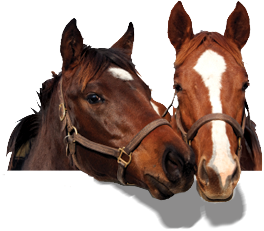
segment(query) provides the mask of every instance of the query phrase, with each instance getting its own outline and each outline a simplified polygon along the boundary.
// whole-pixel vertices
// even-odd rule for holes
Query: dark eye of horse
[[[243,92],[244,91],[248,88],[249,84],[250,86],[249,82],[248,82],[244,83],[244,84],[242,88]]]
[[[89,94],[87,97],[87,101],[91,104],[95,104],[103,101],[101,97],[100,97],[96,94]]]
[[[182,91],[182,87],[178,84],[176,84],[175,83],[174,88],[176,91],[177,92]]]

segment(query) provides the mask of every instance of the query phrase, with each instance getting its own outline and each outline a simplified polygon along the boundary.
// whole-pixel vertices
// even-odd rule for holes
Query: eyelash
[[[248,88],[250,84],[248,80],[246,83],[245,82],[242,88],[243,92],[244,91]]]
[[[174,84],[173,88],[177,91],[175,92],[179,92],[182,91],[182,87],[178,84]]]
[[[105,101],[103,99],[103,98],[94,93],[90,94],[87,96],[87,100],[90,104],[94,104]]]

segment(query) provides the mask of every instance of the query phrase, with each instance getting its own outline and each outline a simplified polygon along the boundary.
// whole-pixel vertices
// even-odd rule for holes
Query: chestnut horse
[[[61,53],[63,61],[62,72],[57,76],[53,71],[53,78],[44,82],[39,94],[41,106],[39,111],[22,119],[12,133],[8,145],[7,152],[12,152],[9,170],[81,170],[100,181],[109,181],[118,183],[134,185],[149,190],[153,197],[159,199],[166,199],[177,193],[186,191],[192,186],[194,174],[193,166],[195,162],[192,150],[182,141],[181,137],[177,136],[166,120],[160,118],[151,105],[151,92],[149,88],[139,77],[131,60],[134,37],[134,30],[131,22],[127,31],[110,49],[97,49],[84,45],[82,36],[76,25],[76,20],[72,19],[66,26],[62,35],[61,44]]]
[[[242,61],[241,50],[248,40],[250,30],[249,19],[247,12],[243,5],[238,2],[235,9],[228,19],[224,36],[214,32],[201,32],[195,35],[193,33],[191,19],[184,9],[180,1],[172,9],[168,24],[168,36],[176,51],[174,86],[177,96],[179,105],[175,115],[172,119],[172,124],[177,133],[181,133],[184,139],[193,149],[195,153],[197,170],[196,175],[198,192],[206,201],[229,201],[232,197],[233,191],[238,182],[242,168],[249,169],[261,170],[262,160],[260,145],[257,154],[251,158],[247,155],[245,139],[250,140],[243,132],[247,132],[248,136],[253,136],[252,142],[258,143],[252,121],[246,117],[245,108],[248,109],[245,97],[245,90],[249,86],[248,77]],[[245,150],[242,155],[241,149]],[[253,144],[248,142],[249,146]]]

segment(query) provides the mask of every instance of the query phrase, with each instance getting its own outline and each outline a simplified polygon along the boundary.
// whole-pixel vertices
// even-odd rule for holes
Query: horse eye
[[[174,88],[176,91],[177,92],[182,91],[182,87],[178,84],[176,84],[175,83]]]
[[[244,84],[242,88],[243,92],[244,91],[248,88],[249,84],[250,86],[249,82],[248,82],[244,83]]]
[[[95,104],[103,101],[101,97],[100,97],[96,94],[89,94],[87,97],[87,101],[91,104]]]

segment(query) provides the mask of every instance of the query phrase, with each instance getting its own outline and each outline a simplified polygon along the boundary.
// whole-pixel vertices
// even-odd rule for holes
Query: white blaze
[[[222,87],[221,83],[222,75],[226,69],[226,64],[224,58],[215,52],[209,49],[204,52],[200,57],[194,69],[196,71],[200,74],[205,85],[208,88],[209,92],[210,101],[212,106],[212,113],[222,113],[222,106],[220,97],[221,87]],[[221,121],[212,121],[212,130],[213,154],[208,166],[214,169],[220,176],[223,187],[225,184],[226,178],[233,173],[235,166],[235,162],[232,157],[230,149],[230,143],[226,133],[226,126],[225,122]]]
[[[159,110],[157,106],[152,102],[150,102],[153,108],[157,113],[157,114],[161,116],[159,113]]]
[[[133,78],[130,73],[123,69],[114,67],[112,67],[107,70],[116,78],[118,78],[125,81],[132,81],[133,79]]]

